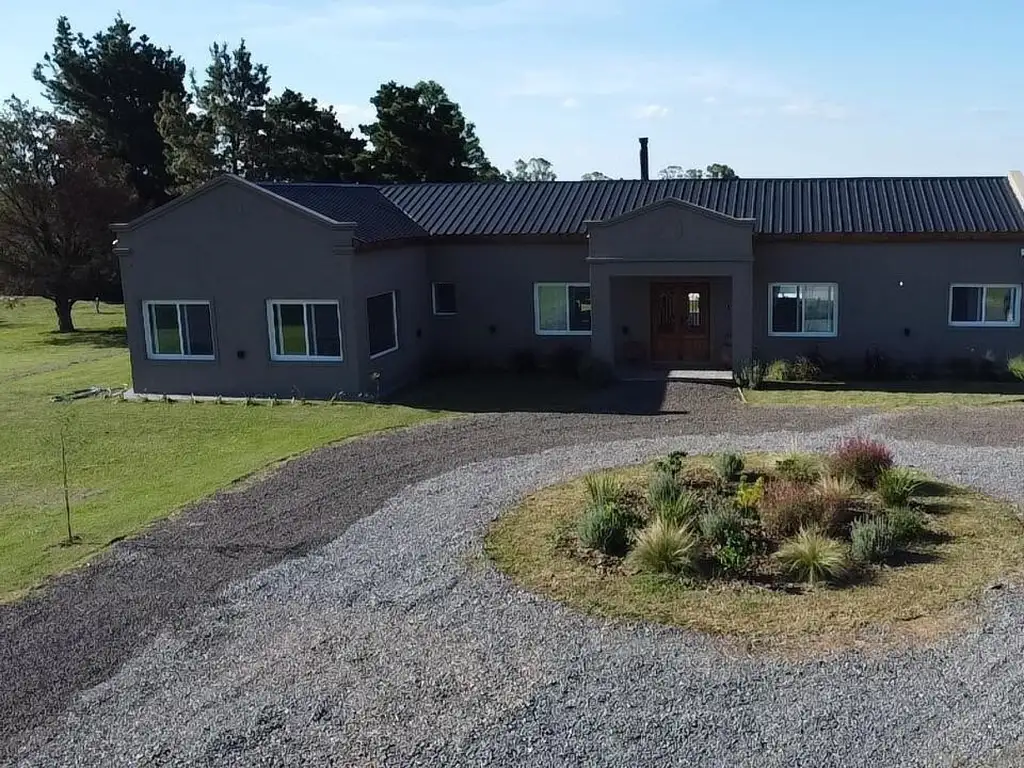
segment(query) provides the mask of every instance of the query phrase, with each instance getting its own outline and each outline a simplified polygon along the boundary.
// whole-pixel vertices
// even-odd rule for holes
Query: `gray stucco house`
[[[114,230],[123,283],[134,389],[139,393],[306,396],[311,398],[374,391],[378,380],[385,391],[415,380],[430,360],[450,355],[506,363],[520,349],[548,353],[568,344],[615,366],[731,369],[741,361],[815,354],[830,360],[860,360],[870,348],[897,360],[1000,359],[1024,351],[1020,314],[1024,264],[1024,176],[1013,171],[1006,177],[774,179],[356,185],[342,184],[256,184],[228,175]]]

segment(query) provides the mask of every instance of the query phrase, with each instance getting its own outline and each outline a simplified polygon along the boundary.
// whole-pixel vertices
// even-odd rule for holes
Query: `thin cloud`
[[[656,119],[665,117],[670,113],[670,109],[666,106],[658,104],[651,104],[638,107],[633,110],[633,117],[637,119]]]
[[[566,109],[575,109],[580,106],[580,102],[576,98],[572,97],[566,97],[562,102],[561,106]]]

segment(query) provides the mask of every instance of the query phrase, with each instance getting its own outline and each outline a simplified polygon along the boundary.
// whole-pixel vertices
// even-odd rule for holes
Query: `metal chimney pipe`
[[[645,181],[649,180],[649,163],[648,140],[647,136],[639,138],[640,148],[640,154],[639,152],[641,180]]]

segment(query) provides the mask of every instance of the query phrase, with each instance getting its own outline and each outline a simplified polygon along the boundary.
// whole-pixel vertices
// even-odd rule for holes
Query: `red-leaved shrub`
[[[833,475],[849,477],[865,487],[874,487],[880,474],[885,470],[892,468],[895,463],[891,450],[885,444],[863,437],[855,437],[844,440],[829,456],[829,467]]]
[[[767,535],[774,539],[781,539],[795,534],[801,527],[820,523],[824,510],[815,492],[804,484],[782,479],[769,481],[758,504],[758,511],[762,527]]]

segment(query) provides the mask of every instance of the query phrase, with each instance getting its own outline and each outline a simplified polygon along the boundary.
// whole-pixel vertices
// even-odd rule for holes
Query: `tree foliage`
[[[451,100],[442,86],[434,81],[421,81],[413,86],[400,85],[393,80],[381,85],[370,103],[376,108],[376,121],[359,127],[371,146],[362,159],[363,166],[372,177],[381,181],[404,182],[431,181],[444,182],[500,179],[500,172],[490,163],[482,149],[473,123],[466,120],[459,105]]]
[[[54,302],[60,332],[72,331],[71,306],[74,301],[96,297],[117,298],[120,292],[117,263],[111,248],[110,223],[137,214],[137,198],[128,180],[130,169],[106,151],[84,124],[67,121],[33,108],[16,99],[10,99],[0,111],[0,283],[10,292],[46,297]]]
[[[678,165],[671,165],[664,168],[659,172],[659,179],[734,179],[738,177],[734,170],[728,165],[716,163],[708,166],[704,169],[694,168],[684,169]]]
[[[505,178],[510,181],[555,181],[557,177],[552,164],[547,159],[540,157],[535,157],[528,160],[519,159],[515,160],[514,168],[505,174]]]
[[[611,180],[611,177],[599,171],[592,171],[582,175],[581,180],[586,181],[604,181]]]
[[[184,94],[185,62],[169,48],[157,47],[146,35],[136,36],[136,29],[119,15],[110,26],[90,38],[74,33],[66,16],[58,18],[53,48],[34,69],[34,76],[59,115],[76,120],[87,132],[90,140],[98,142],[106,152],[127,166],[129,181],[146,207],[166,202],[172,182],[164,154],[164,143],[156,125],[157,110],[166,93],[181,98]]]
[[[161,103],[157,118],[158,128],[166,145],[167,162],[175,173],[177,191],[183,191],[207,180],[220,171],[255,178],[264,158],[265,114],[270,78],[267,66],[252,62],[251,54],[243,39],[233,51],[224,43],[214,43],[209,50],[211,59],[200,82],[194,71],[190,74],[190,92],[179,97],[169,94]]]
[[[320,105],[315,98],[306,98],[300,93],[287,88],[279,95],[268,100],[265,115],[266,144],[260,175],[264,180],[281,181],[330,181],[359,179],[360,175],[357,164],[365,148],[365,140],[354,137],[352,131],[342,126],[332,107]]]
[[[265,64],[254,63],[244,40],[233,51],[229,51],[226,44],[214,43],[210,49],[211,61],[207,66],[205,80],[197,81],[194,71],[191,75],[191,88],[195,106],[203,115],[205,132],[213,140],[213,152],[220,170],[241,175],[249,175],[260,166],[263,147],[260,136],[264,129],[264,111],[270,90],[270,74]]]

